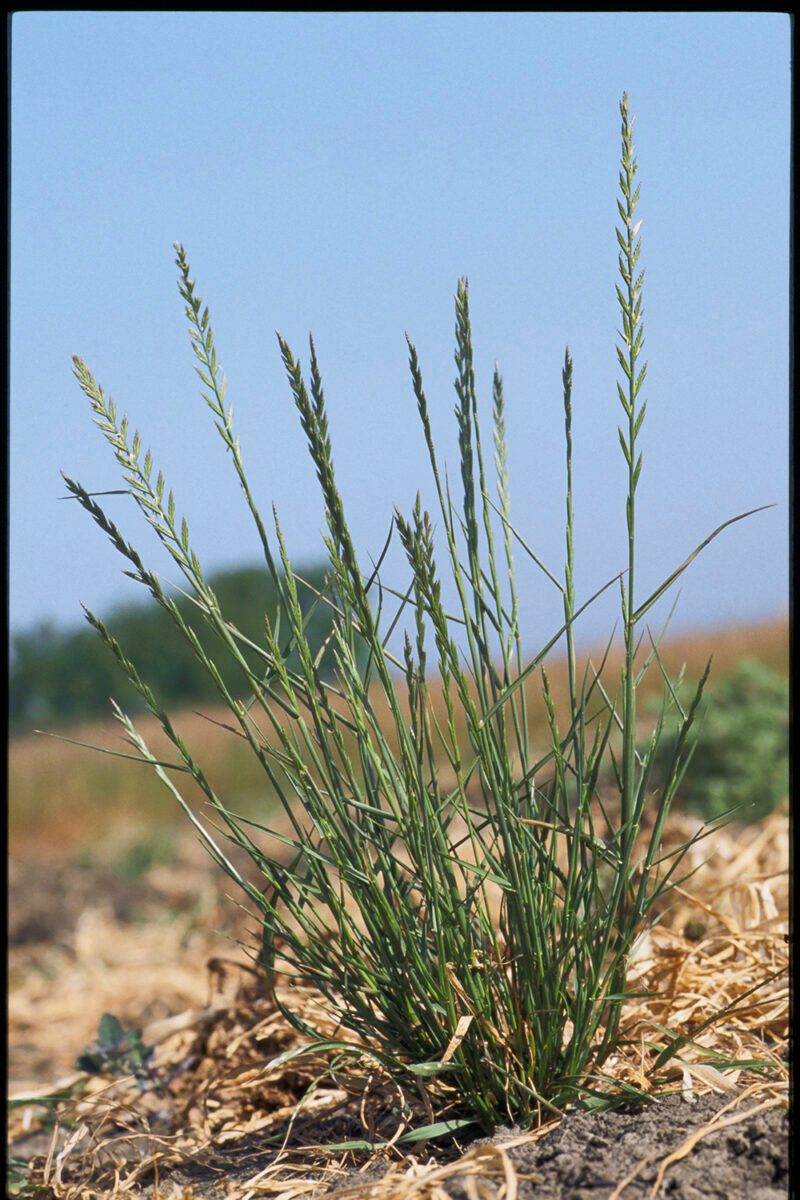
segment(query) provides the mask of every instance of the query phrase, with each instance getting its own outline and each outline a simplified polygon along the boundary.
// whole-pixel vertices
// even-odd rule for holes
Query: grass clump
[[[610,1090],[602,1068],[615,1044],[630,955],[658,903],[678,879],[687,845],[665,856],[659,848],[664,824],[685,768],[687,737],[700,703],[709,667],[684,709],[643,619],[701,550],[699,546],[653,593],[641,599],[636,584],[636,495],[642,464],[639,442],[645,413],[642,308],[637,171],[627,97],[623,95],[619,214],[620,442],[627,478],[626,568],[603,585],[620,587],[625,655],[618,700],[603,678],[605,659],[578,676],[574,643],[574,623],[591,599],[578,604],[574,586],[572,479],[573,363],[567,349],[562,376],[566,455],[565,563],[562,580],[544,566],[511,523],[503,382],[494,369],[491,448],[482,441],[473,364],[468,284],[461,279],[456,293],[456,424],[460,469],[456,495],[434,447],[420,362],[408,340],[411,378],[436,490],[442,542],[435,546],[433,521],[420,502],[392,519],[410,572],[399,589],[382,579],[383,554],[368,572],[359,563],[336,482],[322,378],[312,338],[308,376],[281,335],[278,345],[324,499],[329,575],[315,600],[333,619],[326,649],[336,665],[331,678],[306,638],[308,614],[275,511],[269,534],[248,483],[206,308],[197,294],[183,247],[176,245],[179,284],[206,401],[256,527],[277,599],[256,639],[229,620],[203,574],[172,492],[82,360],[75,358],[75,375],[121,468],[127,490],[184,577],[195,617],[187,617],[89,492],[65,475],[68,488],[129,563],[129,574],[146,587],[193,651],[232,714],[231,732],[247,744],[292,827],[285,836],[231,811],[118,641],[96,615],[85,613],[165,732],[177,754],[172,762],[153,754],[128,715],[115,705],[134,756],[150,764],[195,825],[214,859],[237,883],[264,930],[258,954],[270,980],[277,969],[319,990],[340,1024],[341,1042],[455,1106],[450,1128],[469,1120],[531,1124],[577,1100],[600,1101]],[[537,653],[527,656],[519,623],[513,552],[518,544],[562,595],[564,621]],[[637,689],[647,670],[663,674],[664,703],[648,746],[637,749]],[[532,747],[524,685],[540,667],[552,743],[544,755]],[[566,640],[570,711],[560,729],[543,661],[562,637]],[[680,724],[655,795],[652,775],[666,711],[679,705]],[[188,776],[202,789],[213,817],[205,823],[185,799],[179,782]],[[609,757],[619,793],[619,808],[604,803],[597,781]],[[225,849],[226,840],[245,852],[261,877],[258,887],[245,878]],[[313,1040],[320,1031],[275,995],[288,1021]],[[443,574],[453,582],[458,612],[445,611]],[[231,688],[216,661],[238,669],[239,689]],[[400,658],[387,649],[394,630],[405,630]]]

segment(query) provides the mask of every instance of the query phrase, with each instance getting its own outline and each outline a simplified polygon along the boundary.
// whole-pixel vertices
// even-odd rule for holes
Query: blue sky
[[[788,590],[788,384],[790,24],[782,14],[484,14],[25,12],[12,21],[10,536],[11,632],[42,622],[79,626],[81,600],[100,615],[145,593],[121,574],[125,564],[75,501],[64,501],[61,468],[93,491],[121,486],[116,464],[70,371],[78,353],[140,434],[177,498],[205,572],[258,561],[258,542],[195,377],[171,244],[185,244],[199,292],[208,305],[251,484],[266,518],[275,501],[293,560],[299,565],[320,556],[323,510],[275,340],[277,327],[306,365],[311,330],[323,373],[338,482],[363,561],[383,546],[394,504],[408,514],[418,489],[433,506],[430,474],[409,376],[404,332],[417,346],[439,451],[457,482],[453,296],[460,275],[469,276],[477,384],[489,442],[493,360],[504,376],[514,522],[542,559],[559,574],[564,560],[564,462],[561,372],[567,342],[574,358],[574,500],[578,598],[584,598],[626,565],[623,463],[618,441],[616,207],[621,93],[629,93],[640,168],[647,412],[640,439],[644,463],[638,495],[639,595],[648,594],[721,521],[760,504],[779,505],[723,532],[686,573],[675,628],[754,620],[785,610]],[[518,555],[526,642],[535,650],[557,626],[559,595]],[[176,578],[129,497],[108,497],[108,510],[150,565]],[[580,637],[590,642],[611,631],[619,605],[614,589],[581,619]],[[399,553],[388,564],[402,579]]]

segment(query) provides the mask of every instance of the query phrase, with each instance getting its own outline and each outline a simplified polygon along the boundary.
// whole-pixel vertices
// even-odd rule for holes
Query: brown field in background
[[[186,818],[147,765],[120,759],[46,736],[33,733],[12,738],[9,748],[9,848],[12,856],[36,855],[44,859],[142,837],[144,833],[184,827]],[[202,715],[191,710],[172,715],[175,727],[201,763],[212,786],[231,808],[251,811],[273,802],[262,770],[243,741],[218,724],[232,722],[229,709],[207,707]],[[661,657],[673,677],[685,662],[687,679],[697,679],[713,653],[711,687],[745,658],[759,660],[782,674],[788,674],[789,622],[785,616],[761,623],[679,635],[664,640]],[[127,750],[121,726],[112,718],[106,721],[74,727],[65,732],[74,740],[109,749]],[[528,682],[527,693],[534,741],[548,741],[541,695],[541,673],[536,671]],[[151,749],[174,762],[175,754],[153,717],[137,717],[137,727]],[[547,667],[557,711],[564,713],[567,686],[565,661],[554,654]],[[622,648],[620,643],[610,655],[603,676],[605,687],[612,695],[618,690]],[[655,665],[640,688],[640,696],[661,694],[661,678]],[[189,780],[183,795],[192,802],[205,803],[201,793]],[[597,665],[604,647],[579,657],[579,678],[588,656]],[[379,715],[384,706],[379,696],[374,704]]]

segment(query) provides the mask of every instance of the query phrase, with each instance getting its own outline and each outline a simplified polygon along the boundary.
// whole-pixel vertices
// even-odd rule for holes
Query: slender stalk
[[[576,692],[574,633],[573,626],[575,603],[574,576],[574,524],[572,503],[573,489],[572,466],[572,377],[573,365],[568,346],[565,352],[565,361],[562,373],[565,421],[566,469],[567,482],[566,495],[566,544],[565,583],[563,603],[566,632],[568,678],[570,702],[570,713],[573,729],[577,733],[575,722],[578,714],[578,702]]]
[[[624,996],[627,971],[627,954],[631,944],[631,862],[641,809],[636,797],[641,796],[637,782],[637,728],[635,659],[637,647],[636,633],[635,550],[635,495],[642,463],[641,454],[636,454],[636,441],[646,409],[646,401],[637,410],[637,398],[645,377],[646,363],[639,369],[638,359],[643,341],[641,294],[644,272],[636,273],[642,243],[637,237],[641,222],[633,223],[640,188],[635,183],[637,164],[632,137],[634,118],[628,116],[628,93],[624,93],[620,104],[622,149],[619,182],[622,198],[616,202],[624,227],[615,229],[619,246],[618,265],[623,287],[616,285],[622,325],[617,353],[625,381],[617,384],[618,393],[626,418],[626,429],[618,427],[619,438],[627,468],[626,524],[627,534],[627,581],[620,579],[625,656],[622,677],[622,753],[619,783],[621,806],[619,838],[620,867],[612,893],[612,909],[615,913],[616,941],[612,994]],[[613,1048],[621,1012],[621,1002],[611,1003],[608,1022],[597,1058],[602,1061]]]
[[[640,187],[634,185],[637,167],[632,138],[634,118],[629,118],[627,93],[624,93],[620,106],[622,121],[622,154],[619,181],[623,199],[616,202],[624,227],[616,230],[620,251],[618,262],[623,288],[617,285],[616,290],[621,309],[622,329],[619,333],[623,344],[616,349],[625,378],[624,385],[618,384],[619,397],[627,419],[627,431],[618,430],[620,442],[627,466],[628,485],[626,503],[626,521],[628,550],[627,583],[622,585],[622,608],[625,660],[623,675],[622,721],[623,727],[621,807],[623,856],[627,859],[635,838],[634,811],[636,788],[636,702],[635,657],[636,642],[635,621],[635,495],[642,463],[641,454],[636,455],[636,441],[646,409],[646,402],[637,408],[637,400],[646,372],[646,363],[639,369],[638,360],[643,341],[641,294],[644,271],[635,275],[642,243],[637,237],[641,222],[633,223]]]

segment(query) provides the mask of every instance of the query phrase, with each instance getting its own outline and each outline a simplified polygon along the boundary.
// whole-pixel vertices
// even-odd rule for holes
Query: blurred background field
[[[75,741],[112,750],[128,750],[119,723],[111,717],[43,723],[49,731],[75,740],[69,743],[18,725],[9,742],[9,835],[11,857],[62,858],[66,855],[101,853],[111,845],[120,870],[135,873],[168,853],[171,840],[185,830],[186,821],[172,797],[147,766],[87,749]],[[702,815],[716,815],[725,796],[733,803],[753,804],[742,819],[757,819],[788,796],[788,685],[789,631],[786,617],[759,624],[736,626],[664,640],[662,659],[673,674],[685,663],[687,686],[700,677],[709,654],[714,657],[702,719],[696,728],[700,742],[681,794],[682,801]],[[263,819],[277,807],[261,768],[243,741],[230,730],[230,711],[211,702],[192,700],[178,708],[168,705],[176,727],[200,760],[212,785],[230,806]],[[535,738],[538,730],[547,742],[539,671],[528,681],[529,709]],[[564,717],[566,672],[556,650],[547,668],[557,709]],[[652,668],[641,689],[642,736],[648,734],[648,696],[659,697],[661,676]],[[142,714],[136,722],[152,751],[168,746],[153,716]],[[612,651],[602,678],[611,694],[619,681],[619,660]],[[186,797],[202,805],[205,800],[189,781]],[[599,662],[603,646],[590,654],[594,663]]]

